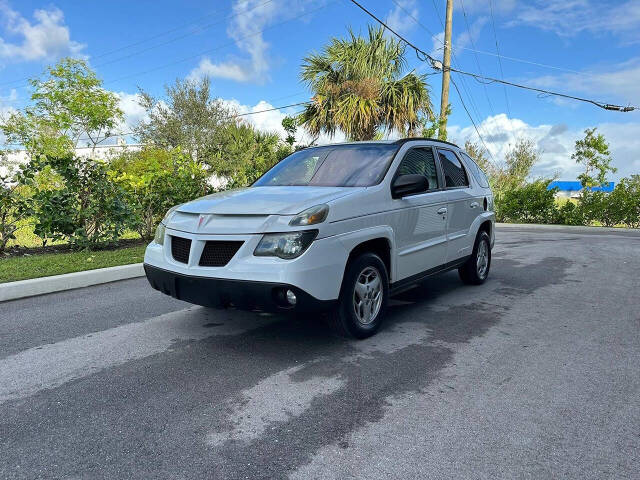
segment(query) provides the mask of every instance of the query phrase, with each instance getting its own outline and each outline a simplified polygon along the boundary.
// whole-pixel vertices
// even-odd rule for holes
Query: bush
[[[72,156],[54,157],[41,157],[32,161],[24,167],[21,178],[22,182],[32,190],[27,200],[29,214],[35,219],[34,232],[44,240],[48,238],[56,240],[64,239],[73,245],[81,247],[92,247],[104,243],[116,243],[123,232],[133,221],[132,211],[126,201],[124,191],[109,178],[107,166],[104,162]],[[56,188],[39,188],[37,181],[39,174],[49,169],[62,180]]]
[[[207,182],[209,174],[204,164],[194,161],[188,156],[181,153],[179,149],[169,150],[150,148],[135,152],[127,152],[111,161],[111,176],[126,193],[127,200],[134,213],[134,227],[142,238],[151,238],[157,225],[170,207],[206,194],[209,189]]]
[[[499,221],[530,223],[552,223],[556,217],[555,193],[556,189],[548,190],[549,180],[538,180],[520,187],[505,191],[500,199],[496,204],[496,213]]]
[[[567,225],[583,225],[584,223],[583,215],[579,205],[568,199],[566,202],[562,203],[558,208],[557,204],[553,223]]]
[[[633,228],[640,228],[640,175],[633,175],[628,178],[624,178],[618,183],[610,196],[611,202],[617,205],[616,209],[619,213],[620,220],[619,223],[623,223],[627,226]]]
[[[23,218],[24,206],[24,200],[19,191],[19,186],[11,173],[10,166],[2,162],[0,169],[6,170],[6,175],[0,175],[0,253],[4,250],[9,240],[15,239],[15,233],[19,227],[19,223]]]

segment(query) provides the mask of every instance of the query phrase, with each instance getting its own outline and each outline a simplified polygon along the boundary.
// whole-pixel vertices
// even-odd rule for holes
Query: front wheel
[[[337,309],[329,314],[329,323],[333,330],[340,335],[362,339],[373,335],[380,327],[386,307],[388,298],[388,275],[385,265],[379,257],[372,253],[363,253],[349,262],[346,268]]]
[[[477,236],[471,257],[458,269],[459,275],[462,281],[466,284],[478,285],[484,283],[488,276],[491,263],[491,257],[490,238],[486,231],[482,231]]]

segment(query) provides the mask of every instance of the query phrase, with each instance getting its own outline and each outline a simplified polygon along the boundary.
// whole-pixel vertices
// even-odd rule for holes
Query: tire
[[[459,275],[463,283],[471,285],[479,285],[485,282],[489,273],[491,262],[491,255],[490,238],[486,231],[481,231],[477,236],[471,257],[458,269]]]
[[[376,333],[382,323],[388,300],[389,291],[387,270],[383,261],[375,253],[363,253],[349,261],[346,267],[340,294],[338,307],[328,314],[328,322],[333,331],[341,336],[363,339],[371,336]],[[364,302],[361,295],[365,295]],[[379,284],[375,281],[377,277]]]

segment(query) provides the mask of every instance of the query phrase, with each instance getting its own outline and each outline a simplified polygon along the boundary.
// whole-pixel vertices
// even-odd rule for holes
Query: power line
[[[173,61],[156,67],[124,76],[104,82],[106,84],[117,82],[126,79],[146,74],[197,58],[206,53],[209,53],[220,50],[227,47],[235,45],[238,40],[243,40],[260,34],[284,24],[296,20],[305,16],[316,12],[328,6],[337,2],[337,0],[332,0],[317,8],[307,11],[295,16],[273,24],[269,26],[246,35],[237,38],[233,41],[227,42],[212,48],[201,51],[196,54]]]
[[[473,73],[450,67],[449,70],[457,73],[475,78],[479,80],[485,80],[491,83],[499,83],[522,89],[533,91],[559,97],[566,98],[589,103],[606,110],[625,112],[635,111],[640,107],[632,106],[622,106],[561,93],[498,79]],[[349,0],[374,19],[397,37],[415,50],[418,58],[424,61],[425,59],[429,61],[433,69],[440,70],[444,69],[442,63],[392,29],[384,22],[364,7],[356,0]]]
[[[270,112],[283,109],[295,107],[298,106],[307,105],[311,102],[299,102],[291,104],[279,106],[261,110],[235,114],[222,118],[222,120],[228,120],[240,117],[250,116],[253,115]],[[96,142],[101,142],[109,138],[119,137],[132,135],[136,133],[135,131],[131,131],[127,132],[120,132],[96,138]],[[93,141],[93,139],[88,137],[81,137],[76,140],[79,141],[85,141],[89,140]],[[8,143],[4,145],[15,146],[20,146],[20,144]]]
[[[453,77],[451,77],[451,81],[453,84],[457,92],[462,105],[466,113],[472,123],[477,134],[485,149],[489,154],[491,158],[491,163],[496,167],[495,159],[492,153],[488,148],[482,136],[481,135],[477,126],[470,114],[465,104],[459,89]]]
[[[266,1],[245,10],[228,15],[221,20],[202,26],[197,32],[193,31],[157,44],[145,48],[95,65],[96,68],[112,64],[141,54],[146,52],[175,42],[195,34],[200,33],[204,30],[223,23],[230,19],[250,13],[250,12],[273,2],[273,0],[266,0]],[[92,57],[94,60],[119,51],[124,50],[132,46],[135,46],[165,35],[174,31],[182,29],[178,27],[145,39],[94,57]],[[5,85],[29,81],[29,77],[13,80],[8,82],[0,83],[0,85]],[[224,45],[233,44],[236,42],[229,42]],[[211,14],[205,16],[213,15]]]
[[[495,44],[501,79],[504,80],[504,74],[499,47],[493,11],[493,5],[492,0],[488,0],[490,8],[491,19],[493,32],[494,36]],[[505,85],[503,85],[504,94],[508,113],[510,118],[512,118],[510,108],[510,103],[508,97],[507,90]]]
[[[591,73],[548,64],[520,58],[504,55],[501,53],[496,53],[478,49],[451,45],[452,51],[459,50],[464,50],[478,54],[496,57],[502,59],[536,66],[585,76],[594,76],[596,75]],[[442,40],[429,29],[425,24],[421,22],[406,9],[396,0],[391,0],[397,7],[404,11],[405,14],[411,18],[432,37],[433,40],[442,44]],[[441,25],[442,23],[442,19],[434,1],[433,3],[439,18]]]
[[[464,1],[460,0],[460,2],[468,34],[473,48],[475,49],[475,42],[473,37],[464,5]],[[492,104],[490,100],[486,85],[483,85],[483,89],[490,109],[493,115],[495,116],[495,112]],[[479,72],[483,74],[478,57],[477,53],[474,52],[475,61]]]
[[[196,32],[189,32],[177,37],[175,37],[161,43],[156,44],[121,57],[120,57],[95,65],[96,68],[115,63],[163,46],[170,44],[201,32],[206,29],[219,25],[233,18],[245,15],[269,3],[273,2],[273,0],[268,0],[264,2],[242,11],[234,13],[225,17],[221,20],[203,26]]]
[[[473,96],[471,94],[465,78],[461,77],[460,79],[462,88],[467,96],[472,109],[478,119],[482,118]],[[441,14],[435,0],[431,0],[438,19],[444,31],[444,22]],[[452,58],[451,63],[455,66],[460,64],[457,57],[452,45],[450,45]],[[417,22],[417,19],[409,12],[405,11],[413,20]],[[444,45],[444,43],[440,38],[433,37],[438,41]],[[426,29],[425,26],[418,22],[421,27]]]

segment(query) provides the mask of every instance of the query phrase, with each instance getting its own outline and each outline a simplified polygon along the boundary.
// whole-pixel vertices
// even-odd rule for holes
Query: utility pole
[[[444,39],[443,67],[442,78],[441,100],[440,115],[440,121],[438,137],[443,140],[446,138],[447,112],[449,101],[450,68],[451,60],[451,47],[453,4],[453,0],[447,0],[446,7],[446,13]]]

